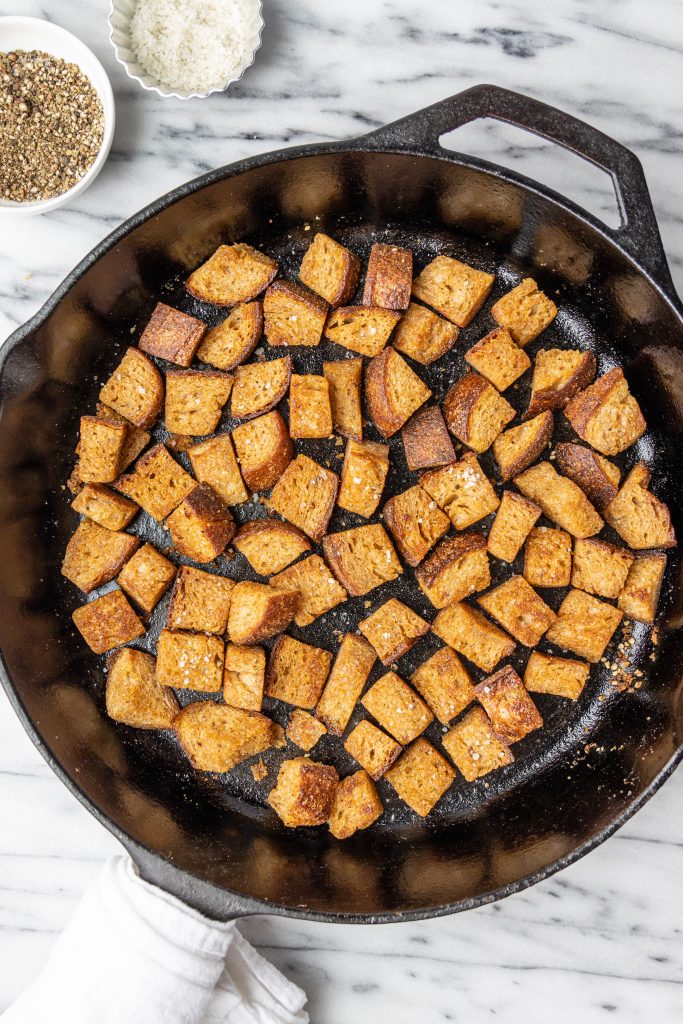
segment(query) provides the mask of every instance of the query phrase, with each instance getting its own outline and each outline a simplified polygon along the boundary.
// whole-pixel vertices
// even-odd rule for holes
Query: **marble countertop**
[[[527,92],[580,116],[629,145],[643,160],[675,282],[683,294],[683,8],[677,0],[558,0],[462,0],[458,3],[412,0],[348,0],[342,5],[316,0],[264,0],[266,31],[256,63],[236,87],[207,101],[162,100],[126,78],[107,41],[107,0],[0,0],[0,15],[22,13],[52,19],[78,34],[99,55],[112,79],[117,101],[117,129],[110,160],[95,184],[72,204],[46,216],[0,224],[0,340],[36,311],[66,273],[106,233],[153,198],[201,172],[245,156],[288,145],[354,136],[473,84],[489,81]],[[594,1024],[616,1018],[623,1024],[649,1018],[665,1024],[679,1020],[683,979],[683,926],[678,899],[683,888],[683,774],[679,771],[639,814],[603,846],[561,874],[503,902],[448,919],[370,928],[309,924],[261,917],[243,924],[245,935],[308,992],[312,1024],[347,1024],[348,1020],[408,1022],[546,1020]],[[117,845],[50,773],[0,694],[0,1012],[35,975],[86,885]],[[617,213],[609,181],[600,172],[511,129],[481,122],[457,132],[457,148],[512,166],[557,187],[613,224]]]

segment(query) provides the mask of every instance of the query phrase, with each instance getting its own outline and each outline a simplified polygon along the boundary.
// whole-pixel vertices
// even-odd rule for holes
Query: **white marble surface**
[[[117,98],[118,125],[110,162],[93,187],[72,205],[45,217],[0,226],[0,340],[35,311],[74,263],[116,224],[159,194],[211,167],[282,145],[351,136],[473,84],[488,80],[533,94],[585,118],[634,148],[644,163],[674,277],[683,292],[683,6],[676,0],[450,0],[265,0],[266,33],[257,62],[237,88],[206,101],[168,101],[145,93],[116,66],[106,35],[107,0],[0,0],[0,14],[22,13],[51,18],[77,33],[98,53],[111,75]],[[683,1003],[683,945],[680,895],[683,887],[683,774],[679,772],[633,821],[597,851],[562,874],[500,904],[449,919],[408,925],[356,928],[259,919],[244,924],[245,934],[308,992],[313,1024],[362,1022],[519,1021],[597,1024],[615,1018],[622,1024],[650,1019],[666,1024],[680,1020]],[[51,775],[0,695],[0,1011],[37,973],[79,896],[102,860],[118,847]],[[458,146],[541,177],[613,221],[614,205],[609,186],[597,172],[573,165],[566,156],[500,127],[478,125],[459,133]]]

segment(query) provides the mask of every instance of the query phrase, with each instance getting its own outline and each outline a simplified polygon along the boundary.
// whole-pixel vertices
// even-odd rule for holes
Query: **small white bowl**
[[[264,25],[261,0],[242,0],[245,13],[246,33],[244,51],[239,64],[228,78],[218,82],[207,91],[202,93],[174,90],[155,79],[139,63],[131,42],[131,22],[138,0],[111,0],[109,23],[110,29],[110,39],[117,59],[125,69],[129,77],[135,80],[144,88],[154,92],[163,97],[180,99],[205,98],[214,93],[225,90],[231,84],[239,80],[247,69],[254,63],[255,55],[261,44],[261,35]]]
[[[0,17],[0,52],[39,50],[76,64],[89,79],[99,96],[104,114],[104,130],[102,144],[94,162],[85,174],[72,188],[55,197],[31,202],[22,202],[0,199],[0,215],[5,217],[34,215],[48,212],[70,201],[89,186],[97,176],[106,161],[113,140],[115,121],[115,107],[112,89],[104,68],[89,48],[70,32],[50,22],[37,18],[14,16]]]

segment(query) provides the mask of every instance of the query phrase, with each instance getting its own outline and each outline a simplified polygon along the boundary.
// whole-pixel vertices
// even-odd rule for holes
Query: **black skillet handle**
[[[378,146],[420,151],[439,156],[447,152],[438,144],[441,136],[476,119],[491,118],[522,128],[557,144],[592,163],[610,175],[614,186],[622,222],[618,230],[604,229],[635,259],[640,263],[669,297],[677,299],[642,166],[637,156],[623,145],[586,123],[560,110],[530,97],[493,85],[484,84],[466,90],[389,124],[365,136],[362,141]]]

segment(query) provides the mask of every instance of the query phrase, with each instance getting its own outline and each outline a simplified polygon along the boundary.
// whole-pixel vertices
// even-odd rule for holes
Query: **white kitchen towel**
[[[140,878],[129,858],[117,857],[107,862],[98,878],[86,892],[67,927],[57,941],[43,973],[2,1016],[2,1024],[34,1024],[46,1020],[53,1024],[308,1024],[305,993],[260,956],[240,934],[235,924],[212,921]]]

